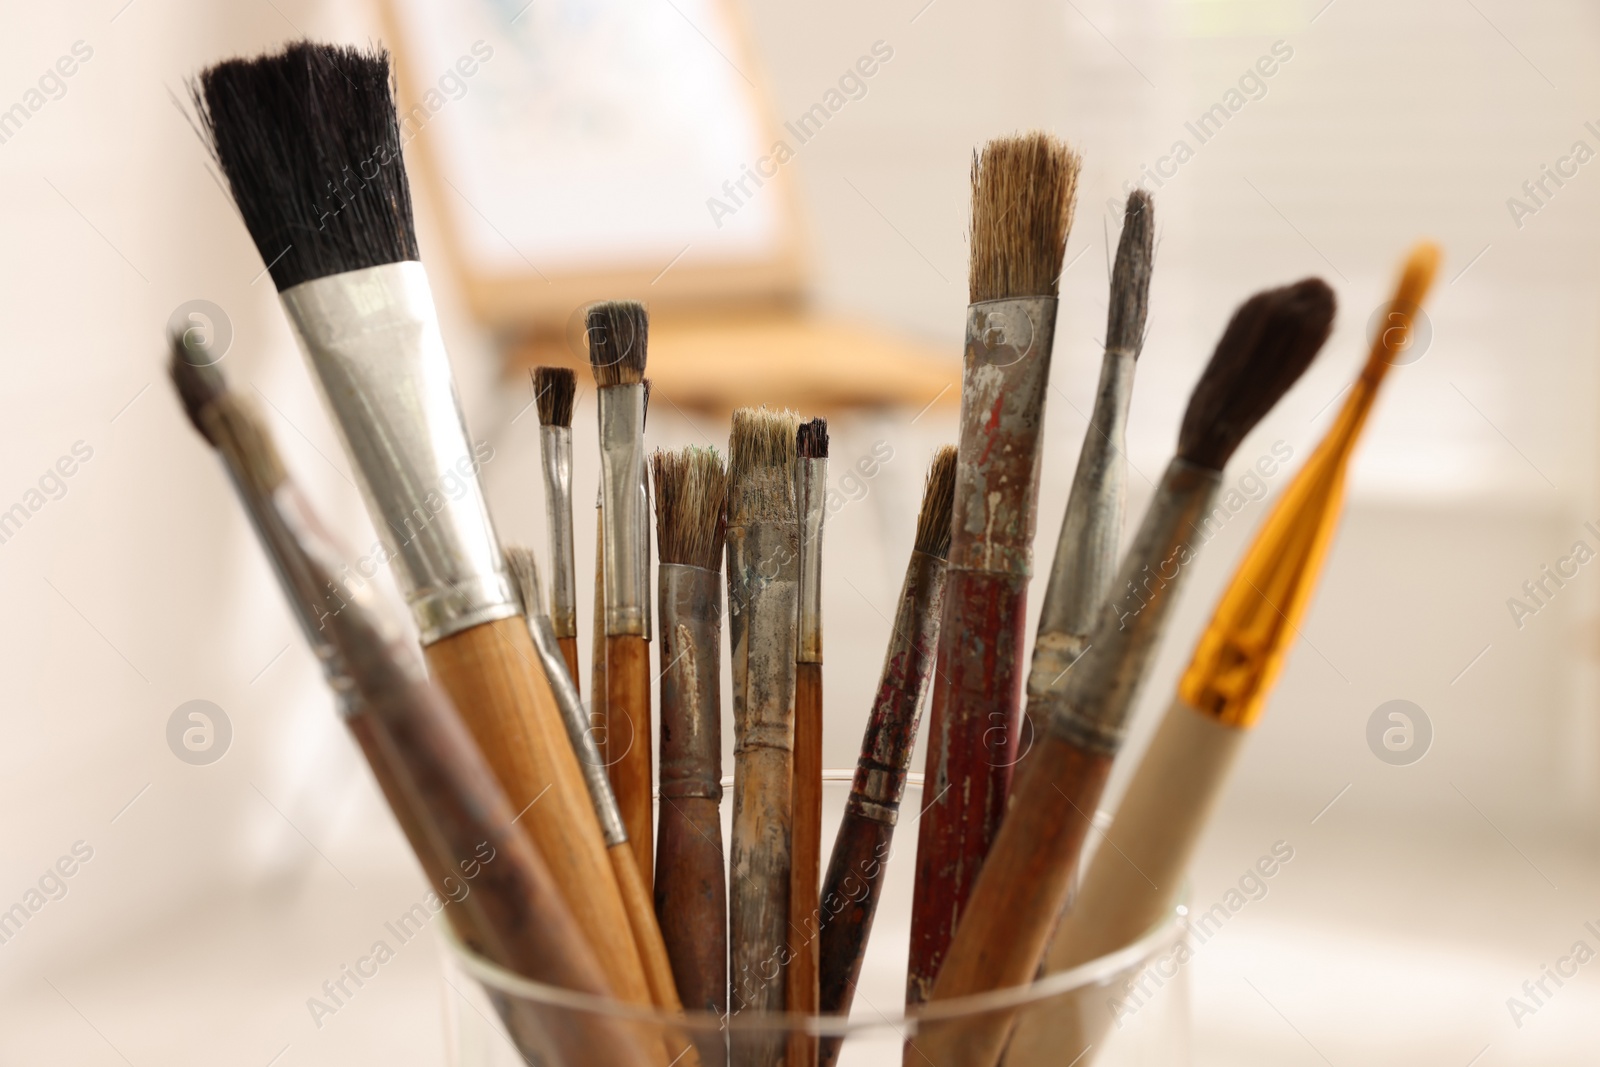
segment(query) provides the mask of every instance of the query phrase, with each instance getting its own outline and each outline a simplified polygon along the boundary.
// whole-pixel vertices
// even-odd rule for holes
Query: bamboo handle
[[[787,1010],[793,1013],[817,1014],[820,1006],[819,962],[822,790],[822,664],[803,662],[796,665],[794,748],[791,789],[793,814],[789,911],[790,958],[786,988]],[[810,1067],[817,1062],[817,1040],[801,1033],[791,1036],[787,1067]]]
[[[587,789],[523,619],[519,616],[480,625],[440,640],[425,649],[430,669],[453,701],[504,788],[514,810],[557,881],[578,926],[595,951],[618,998],[636,1004],[652,1003],[640,959]]]
[[[557,639],[558,646],[575,690],[581,694],[582,688],[580,683],[579,656],[578,642],[576,637],[564,637]]]
[[[1134,942],[1162,920],[1172,906],[1196,845],[1247,731],[1217,722],[1175,699],[1142,758],[1103,842],[1088,866],[1079,889],[1049,946],[1044,968],[1047,973],[1064,971]],[[1051,1011],[1029,1011],[1019,1020],[1005,1059],[1009,1067],[1043,1067],[1071,1059],[1098,1044],[1116,1016],[1103,1002],[1118,995],[1115,987],[1097,987],[1073,998],[1082,1004],[1052,1006]]]
[[[654,863],[653,836],[653,744],[649,644],[642,636],[607,636],[605,645],[608,730],[612,783],[648,900]]]
[[[1069,889],[1072,874],[1113,760],[1110,754],[1085,752],[1053,736],[1042,737],[1022,766],[1011,808],[974,888],[930,997],[941,1000],[1027,984],[1033,979]],[[906,1045],[903,1067],[928,1064],[991,1067],[1000,1058],[1015,1012],[1011,1010],[923,1024]]]

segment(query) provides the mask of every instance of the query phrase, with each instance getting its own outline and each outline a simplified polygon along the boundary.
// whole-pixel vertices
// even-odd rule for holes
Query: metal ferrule
[[[573,470],[572,431],[570,427],[545,425],[540,427],[540,439],[550,551],[551,587],[548,610],[551,624],[558,638],[575,638],[577,634],[577,605],[572,488]]]
[[[721,662],[722,572],[688,565],[663,563],[658,570],[663,671],[660,679],[662,726],[659,791],[662,798],[705,798],[720,802],[723,792],[721,781]]]
[[[351,461],[370,514],[426,645],[475,625],[517,614],[518,608],[476,472],[494,454],[487,444],[474,450],[465,429],[425,270],[419,262],[406,261],[342,273],[303,283],[284,291],[280,297]]]
[[[606,636],[645,635],[646,565],[643,558],[641,481],[644,467],[642,432],[644,413],[644,388],[642,384],[607,386],[598,390],[599,428],[602,474],[605,628]]]
[[[736,728],[736,753],[767,746],[787,752],[793,749],[792,703],[795,684],[795,629],[797,614],[798,558],[796,525],[791,521],[763,521],[728,529],[728,607],[734,681],[734,717]]]
[[[827,460],[823,458],[799,458],[795,465],[795,497],[799,536],[798,615],[796,638],[796,662],[820,664],[823,660],[822,641],[822,601],[821,578],[822,543],[827,485]]]
[[[919,714],[936,661],[947,571],[945,559],[914,550],[907,570],[875,699],[846,810],[888,825],[895,825],[910,766]]]
[[[1029,297],[981,302],[968,307],[950,567],[975,571],[1026,576],[1030,574],[1045,399],[1057,309],[1056,297]]]
[[[1064,685],[1051,689],[1043,701],[1051,733],[1085,751],[1114,754],[1122,743],[1128,718],[1145,678],[1171,608],[1200,548],[1199,522],[1209,511],[1221,482],[1222,473],[1175,458],[1167,469],[1100,613],[1081,662],[1066,677]]]
[[[643,636],[648,641],[653,639],[653,618],[652,601],[648,594],[651,584],[651,569],[653,557],[653,534],[651,518],[654,512],[650,492],[648,464],[641,463],[639,531],[640,588],[646,591],[642,601],[643,617]]]

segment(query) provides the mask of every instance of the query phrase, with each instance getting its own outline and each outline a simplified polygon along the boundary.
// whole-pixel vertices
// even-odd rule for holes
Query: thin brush
[[[1118,806],[1115,817],[1048,949],[1045,970],[1064,971],[1133,942],[1166,915],[1242,741],[1258,720],[1313,593],[1341,511],[1346,470],[1384,378],[1437,269],[1438,249],[1426,243],[1412,252],[1390,307],[1403,318],[1403,330],[1381,332],[1331,429],[1269,514],[1220,600],[1171,704]],[[1032,1011],[1020,1019],[1005,1060],[1012,1067],[1043,1067],[1081,1056],[1085,1065],[1118,1015],[1113,1003],[1123,992],[1116,984],[1084,993],[1046,1013]]]
[[[545,494],[551,581],[549,615],[569,678],[575,688],[581,693],[577,635],[576,576],[573,513],[573,450],[571,422],[576,390],[576,374],[569,368],[541,366],[530,371],[540,424],[540,447]]]
[[[646,627],[648,605],[645,551],[648,518],[640,492],[645,466],[643,441],[645,390],[643,378],[647,355],[648,319],[644,307],[634,301],[593,304],[586,312],[589,355],[598,393],[605,602],[605,672],[609,771],[639,868],[648,889],[653,875],[653,744],[649,651]]]
[[[565,898],[619,997],[634,1004],[651,1002],[642,965],[627,936],[626,914],[576,758],[566,738],[549,682],[537,662],[475,472],[494,456],[488,445],[472,448],[462,419],[427,277],[418,255],[386,52],[298,42],[278,54],[223,62],[204,71],[191,91],[199,120],[316,378],[420,632],[431,671],[451,696],[543,855],[562,859],[551,866]]]
[[[923,704],[935,663],[946,582],[957,449],[948,445],[937,451],[927,474],[913,548],[904,579],[879,682],[861,746],[853,784],[833,847],[821,895],[820,972],[820,1009],[824,1014],[849,1014],[881,894]],[[828,1067],[838,1058],[841,1038],[823,1038],[820,1061]]]
[[[727,897],[721,815],[721,684],[722,559],[725,539],[727,474],[716,450],[691,447],[674,452],[657,451],[652,455],[660,565],[658,571],[662,671],[660,677],[660,785],[654,904],[680,993],[691,1008],[723,1017],[728,1007]],[[727,1062],[724,1034],[705,1034],[698,1039],[702,1061],[709,1065]]]
[[[1045,725],[1037,711],[1047,690],[1061,678],[1083,652],[1098,611],[1115,578],[1116,555],[1124,519],[1127,471],[1125,448],[1126,428],[1136,366],[1144,338],[1152,264],[1154,213],[1149,194],[1137,189],[1128,199],[1112,277],[1105,346],[1096,399],[1080,453],[1043,601],[1027,687],[1028,743],[1041,734]]]
[[[486,958],[519,974],[563,988],[597,994],[610,992],[598,960],[579,932],[553,878],[446,696],[423,678],[420,666],[373,604],[370,586],[350,587],[338,554],[285,471],[270,435],[244,402],[230,392],[216,367],[194,362],[180,339],[174,337],[171,374],[189,418],[221,458],[302,629],[339,701],[339,709],[437,894],[452,903],[444,913],[459,940]],[[525,1006],[504,998],[496,1005],[523,1055],[532,1061],[603,1062],[621,1067],[639,1060],[641,1044],[628,1028],[593,1016],[537,1017]],[[471,882],[468,893],[459,895],[463,877]]]
[[[1057,285],[1074,206],[1080,159],[1066,144],[1044,133],[992,140],[973,161],[969,289],[950,567],[926,758],[927,809],[920,820],[906,1000],[914,1004],[925,1000],[1002,818],[1018,747],[1027,587],[1031,570],[1044,409],[1057,311]]]
[[[1033,978],[1065,900],[1078,854],[1173,602],[1193,565],[1226,462],[1241,441],[1299,377],[1327,338],[1334,312],[1334,293],[1318,279],[1252,296],[1233,316],[1192,395],[1180,430],[1177,456],[1169,465],[1117,576],[1117,592],[1102,607],[1087,653],[1046,698],[1048,728],[1022,765],[1006,818],[935,985],[932,1000],[942,1000],[1024,984]],[[998,1060],[1015,1012],[997,1011],[981,1017],[930,1023],[908,1042],[903,1061],[909,1066],[927,1061],[989,1067]]]
[[[784,959],[788,950],[788,906],[791,864],[793,723],[799,566],[798,527],[792,491],[798,418],[791,412],[744,408],[733,412],[729,465],[727,542],[729,627],[733,687],[735,742],[734,804],[730,858],[730,1011],[782,1012],[786,1005]],[[781,1033],[735,1032],[732,1036],[732,1061],[754,1067],[770,1067],[783,1059],[787,1045]]]
[[[798,598],[792,792],[792,857],[789,911],[790,951],[786,991],[788,1011],[803,1015],[817,1014],[820,1002],[819,957],[823,738],[822,619],[821,571],[829,444],[826,419],[818,417],[801,423],[797,429],[794,489],[799,535]],[[800,1032],[792,1035],[786,1067],[815,1065],[818,1053],[816,1039]]]

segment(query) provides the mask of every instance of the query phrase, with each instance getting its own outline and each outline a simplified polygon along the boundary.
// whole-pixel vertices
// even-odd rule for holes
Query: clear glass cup
[[[471,953],[439,925],[447,944],[446,1033],[451,1067],[520,1067],[524,1062],[499,1017],[508,1005],[541,1026],[608,1025],[631,1028],[641,1042],[659,1042],[680,1051],[692,1042],[704,1067],[766,1059],[736,1052],[753,1044],[781,1047],[795,1038],[840,1039],[838,1067],[873,1067],[899,1063],[905,1039],[946,1022],[1014,1012],[1019,1020],[1033,1013],[1078,1012],[1081,1032],[1098,1036],[1080,1058],[1061,1057],[1060,1067],[1186,1067],[1190,1060],[1188,953],[1178,951],[1188,931],[1184,906],[1134,943],[1070,971],[1044,976],[1029,985],[905,1010],[903,1003],[918,815],[922,806],[922,776],[913,775],[908,786],[855,999],[849,1017],[737,1014],[729,1018],[693,1012],[677,1017],[527,981]],[[825,863],[849,793],[852,771],[831,771],[824,774],[823,850]],[[724,847],[729,829],[731,802],[724,798]],[[725,1059],[730,1040],[736,1055]]]

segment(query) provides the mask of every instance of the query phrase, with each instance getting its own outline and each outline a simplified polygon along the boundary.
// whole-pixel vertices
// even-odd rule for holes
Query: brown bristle
[[[227,391],[226,381],[218,368],[201,352],[190,349],[182,332],[174,331],[169,338],[170,359],[169,373],[190,422],[211,444],[216,445],[203,414]]]
[[[1320,279],[1309,278],[1293,285],[1256,294],[1239,307],[1230,320],[1209,363],[1194,389],[1180,429],[1178,457],[1211,470],[1221,470],[1238,445],[1302,374],[1328,337],[1336,307],[1335,293]]]
[[[792,473],[796,459],[796,445],[799,417],[790,410],[774,411],[763,408],[739,408],[733,413],[728,466],[728,508],[730,524],[742,525],[762,521],[794,521]]]
[[[714,449],[691,446],[677,451],[656,450],[651,457],[655,494],[659,556],[661,564],[678,564],[720,571],[725,537],[726,517],[727,473],[722,459]]]
[[[591,366],[598,387],[636,384],[642,381],[646,364],[648,335],[648,317],[645,307],[636,301],[611,301],[593,304],[586,310],[587,338]]]
[[[1141,189],[1130,194],[1125,208],[1123,229],[1118,245],[1112,277],[1106,344],[1108,350],[1130,351],[1136,360],[1141,351],[1148,308],[1148,295],[1153,263],[1154,210],[1150,195]]]
[[[1066,143],[1044,132],[991,140],[973,160],[971,175],[972,190],[969,295],[970,302],[1055,294],[1072,219],[1081,159]]]
[[[826,418],[816,417],[801,423],[797,429],[796,445],[798,458],[813,459],[827,459],[829,452],[829,441]]]
[[[540,366],[533,369],[531,373],[540,424],[547,426],[570,427],[576,390],[576,374],[571,368]]]
[[[947,560],[951,541],[951,529],[958,449],[954,446],[942,446],[936,452],[928,470],[918,520],[915,545],[916,551]]]
[[[544,603],[535,550],[521,545],[508,545],[504,551],[505,560],[517,589],[523,608],[524,614],[532,617],[548,614],[548,609]]]

